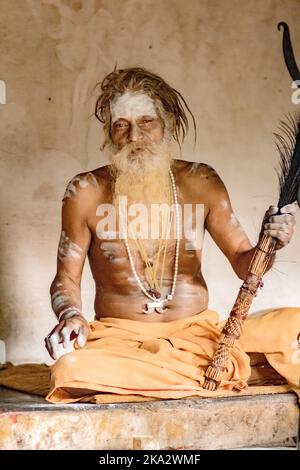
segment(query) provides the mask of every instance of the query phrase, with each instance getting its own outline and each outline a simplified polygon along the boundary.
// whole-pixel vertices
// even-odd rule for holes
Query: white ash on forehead
[[[157,117],[157,115],[153,99],[144,93],[140,92],[130,92],[128,91],[121,95],[116,98],[111,104],[110,109],[111,109],[112,123],[116,122],[119,118],[144,116]]]

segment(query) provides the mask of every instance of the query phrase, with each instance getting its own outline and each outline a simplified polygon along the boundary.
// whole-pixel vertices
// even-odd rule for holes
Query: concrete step
[[[299,409],[296,395],[289,393],[219,398],[196,398],[135,403],[101,404],[83,404],[54,405],[46,402],[43,398],[3,388],[0,388],[0,449],[100,449],[104,450],[123,449],[231,449],[256,447],[265,448],[295,448],[299,416]]]

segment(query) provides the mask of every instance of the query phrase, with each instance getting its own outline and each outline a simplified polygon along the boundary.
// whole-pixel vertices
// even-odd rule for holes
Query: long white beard
[[[161,144],[150,143],[142,146],[140,143],[131,143],[126,145],[119,151],[111,156],[112,165],[116,175],[113,198],[114,202],[117,203],[120,196],[127,196],[128,205],[133,203],[152,204],[158,204],[169,203],[170,191],[170,180],[169,169],[172,161],[172,157],[170,145],[163,141]],[[147,155],[143,154],[143,150],[147,150]]]
[[[169,170],[172,164],[172,153],[170,144],[164,140],[161,144],[155,144],[151,143],[144,145],[140,143],[131,143],[126,145],[119,151],[111,155],[112,171],[115,176],[115,181],[113,195],[113,203],[118,211],[120,201],[120,197],[126,197],[128,209],[132,204],[143,204],[147,212],[147,223],[140,224],[147,228],[147,236],[137,237],[145,239],[143,240],[149,254],[157,250],[158,246],[157,238],[166,238],[167,231],[171,232],[170,225],[170,212],[161,213],[156,221],[157,224],[155,232],[157,236],[152,237],[153,221],[151,214],[151,205],[166,204],[169,206],[173,204]],[[134,238],[133,233],[130,229],[130,221],[128,218],[128,238]],[[143,153],[146,149],[147,153]],[[171,240],[168,241],[172,244]]]

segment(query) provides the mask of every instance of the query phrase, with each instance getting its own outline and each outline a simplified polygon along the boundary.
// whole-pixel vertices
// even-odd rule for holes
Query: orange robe
[[[169,322],[142,322],[131,320],[112,318],[105,318],[90,323],[92,332],[85,347],[64,355],[51,367],[51,386],[46,400],[55,403],[65,403],[86,400],[96,395],[98,403],[113,401],[133,401],[140,399],[175,399],[194,396],[207,397],[215,396],[216,392],[208,391],[202,388],[205,371],[217,347],[220,330],[226,321],[219,322],[218,314],[210,310],[206,310],[196,315]],[[250,316],[245,322],[242,336],[232,349],[226,371],[217,393],[229,394],[234,390],[244,391],[251,373],[249,357],[246,353],[255,352],[264,353],[267,360],[276,371],[286,379],[291,390],[295,391],[300,399],[300,348],[297,339],[300,329],[300,308],[280,308],[266,311],[262,314]]]

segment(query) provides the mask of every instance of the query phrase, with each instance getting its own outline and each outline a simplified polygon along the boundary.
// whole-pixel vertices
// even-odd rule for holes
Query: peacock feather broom
[[[228,319],[221,332],[217,349],[205,373],[205,379],[203,387],[208,390],[216,390],[220,384],[228,362],[231,349],[234,345],[236,340],[241,336],[243,324],[248,315],[253,299],[257,294],[258,289],[262,286],[262,278],[268,267],[271,258],[275,250],[276,240],[262,231],[248,270],[247,276],[241,287]],[[275,133],[276,141],[280,162],[277,172],[279,181],[278,215],[283,206],[294,203],[296,200],[300,206],[300,115],[288,115],[286,119],[280,122],[279,133]],[[279,31],[282,26],[284,30],[283,41],[283,49],[285,61],[289,72],[298,87],[300,83],[300,74],[295,59],[290,38],[289,29],[286,23],[282,22],[278,24]]]
[[[280,158],[280,170],[277,172],[279,180],[280,194],[278,204],[279,211],[283,206],[298,201],[300,206],[299,194],[300,182],[300,114],[294,116],[290,114],[287,117],[286,121],[281,121],[279,129],[280,134],[276,133],[274,134],[277,140],[276,144]]]
[[[242,334],[242,326],[248,315],[253,300],[262,284],[262,278],[268,267],[270,260],[275,250],[276,240],[270,236],[262,233],[260,237],[250,264],[246,278],[241,287],[228,319],[222,330],[217,349],[205,373],[205,380],[203,387],[209,390],[215,390],[220,384],[228,362],[231,348],[234,346],[235,342]],[[275,133],[276,145],[279,152],[280,162],[280,169],[277,171],[280,191],[278,203],[278,215],[283,206],[293,203],[298,200],[300,206],[299,190],[300,186],[300,115],[294,117],[289,115],[286,121],[281,121],[279,130],[281,133]]]

